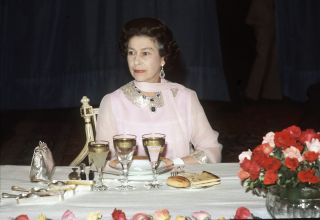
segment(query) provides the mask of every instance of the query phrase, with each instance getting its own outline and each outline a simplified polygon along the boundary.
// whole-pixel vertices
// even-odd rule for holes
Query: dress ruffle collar
[[[168,85],[168,81],[164,79],[161,79],[161,82],[159,83],[140,82],[139,82],[135,80],[133,81],[135,86],[142,91],[147,92],[159,92],[169,88]]]

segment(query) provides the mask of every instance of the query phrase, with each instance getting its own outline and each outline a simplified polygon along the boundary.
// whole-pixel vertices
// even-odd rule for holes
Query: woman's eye
[[[134,52],[132,51],[128,51],[127,55],[130,56],[134,55]]]
[[[149,55],[151,53],[149,52],[142,52],[142,55],[145,56]]]

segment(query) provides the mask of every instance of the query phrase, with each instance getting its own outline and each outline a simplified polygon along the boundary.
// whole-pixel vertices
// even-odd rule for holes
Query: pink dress
[[[113,135],[125,133],[137,135],[138,155],[146,155],[142,143],[142,135],[149,133],[162,133],[166,135],[167,148],[165,157],[172,159],[184,157],[190,154],[190,142],[194,147],[194,149],[202,151],[205,153],[211,163],[220,162],[222,146],[218,141],[218,132],[212,129],[195,92],[179,84],[170,82],[162,79],[161,83],[150,83],[131,81],[139,90],[149,92],[160,92],[163,100],[163,106],[157,108],[153,113],[148,106],[139,106],[120,88],[113,92],[104,96],[100,104],[96,130],[96,139],[109,141],[112,154],[114,157],[114,151],[112,141]]]

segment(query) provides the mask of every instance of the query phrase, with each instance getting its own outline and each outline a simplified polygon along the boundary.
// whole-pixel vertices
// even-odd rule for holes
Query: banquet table
[[[212,187],[199,189],[185,188],[173,188],[166,185],[165,181],[170,174],[170,171],[159,175],[159,181],[164,185],[158,190],[149,190],[144,187],[145,180],[153,178],[147,175],[142,178],[134,178],[134,176],[129,176],[129,182],[137,188],[131,191],[119,191],[114,188],[119,185],[118,176],[108,174],[104,174],[104,183],[109,186],[109,191],[98,192],[92,191],[87,187],[80,188],[71,193],[66,194],[64,200],[56,198],[42,198],[23,199],[26,201],[17,204],[15,199],[7,198],[1,198],[0,215],[0,220],[12,219],[20,214],[27,214],[30,219],[36,219],[40,214],[44,214],[47,218],[54,219],[60,219],[64,212],[69,209],[73,212],[78,219],[87,219],[88,213],[98,211],[103,215],[103,219],[112,219],[111,214],[115,208],[120,209],[124,212],[129,220],[135,214],[141,212],[152,215],[157,210],[167,208],[173,220],[179,215],[187,216],[191,217],[192,212],[204,210],[209,213],[214,220],[221,216],[227,219],[233,218],[238,207],[245,206],[256,216],[262,218],[271,218],[266,209],[265,204],[265,199],[254,195],[243,188],[237,175],[239,168],[239,163],[218,163],[216,164],[194,165],[189,165],[185,167],[185,171],[190,172],[200,172],[204,170],[218,175],[221,179],[221,183]],[[0,165],[0,192],[13,193],[10,186],[15,185],[27,188],[41,185],[41,183],[30,182],[29,178],[30,166],[4,165]],[[72,167],[64,166],[57,166],[53,178],[57,180],[65,180],[70,172]]]

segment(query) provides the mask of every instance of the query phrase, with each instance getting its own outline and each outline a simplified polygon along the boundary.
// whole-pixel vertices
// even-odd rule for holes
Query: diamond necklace
[[[164,103],[163,104],[163,100],[161,92],[156,92],[154,96],[148,96],[144,95],[142,91],[135,86],[133,81],[132,81],[121,87],[121,89],[127,98],[134,104],[142,108],[147,107],[153,112],[155,112],[157,108],[162,107]]]

